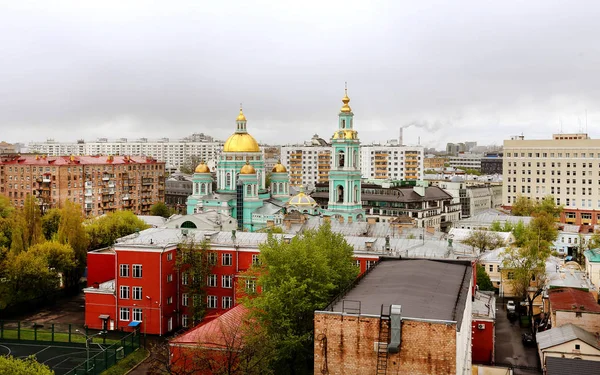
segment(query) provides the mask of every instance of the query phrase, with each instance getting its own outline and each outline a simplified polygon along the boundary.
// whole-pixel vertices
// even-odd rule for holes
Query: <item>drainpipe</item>
[[[162,307],[163,295],[162,291],[163,275],[162,270],[163,256],[165,248],[163,247],[160,254],[159,271],[159,304],[159,335],[162,336],[163,318],[162,310],[163,306]]]

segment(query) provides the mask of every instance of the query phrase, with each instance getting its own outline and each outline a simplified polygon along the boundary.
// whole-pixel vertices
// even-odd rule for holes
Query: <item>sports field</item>
[[[54,371],[56,375],[64,375],[77,366],[85,362],[88,354],[86,351],[85,344],[68,344],[54,343],[50,344],[42,343],[32,343],[0,341],[0,355],[10,355],[16,358],[22,358],[34,355],[38,362],[42,363],[50,367]],[[90,344],[89,354],[90,358],[104,351],[105,347],[101,344]],[[97,356],[98,362],[103,361],[103,356]]]

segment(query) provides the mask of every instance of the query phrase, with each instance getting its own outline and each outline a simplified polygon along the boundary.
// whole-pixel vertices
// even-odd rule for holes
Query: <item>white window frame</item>
[[[143,274],[143,268],[141,264],[133,264],[132,267],[132,274],[133,278],[142,278]],[[140,276],[136,276],[137,273]]]
[[[120,286],[120,290],[119,297],[121,299],[129,299],[130,297],[130,287],[128,286]]]
[[[232,297],[228,296],[223,296],[222,299],[222,308],[224,309],[228,309],[232,307],[233,307],[233,301]]]
[[[260,263],[259,254],[252,254],[252,265],[260,265]]]
[[[168,254],[167,252],[167,261],[172,261],[173,257],[173,252],[169,252]]]
[[[182,285],[188,285],[188,274],[189,273],[186,272],[182,273]]]
[[[223,253],[222,256],[222,266],[231,266],[232,264],[232,254],[230,253]]]
[[[143,290],[141,286],[136,286],[132,287],[132,299],[135,300],[142,300],[143,296]],[[137,297],[139,298],[136,298]]]
[[[207,296],[207,308],[211,308],[215,309],[218,308],[218,301],[217,296],[216,296],[211,295]]]
[[[142,308],[132,308],[132,321],[141,322],[143,321],[143,312]]]
[[[183,314],[182,317],[182,326],[187,328],[189,323],[189,319],[187,314]]]
[[[167,282],[172,282],[173,280],[173,274],[168,274],[167,277]]]
[[[247,279],[245,282],[245,288],[247,292],[255,293],[256,291],[256,280],[252,279]]]
[[[121,307],[120,309],[119,316],[119,320],[122,321],[130,321],[130,313],[129,308],[125,308]]]
[[[167,299],[167,304],[172,304],[173,302],[173,297],[171,296],[170,295]]]
[[[227,288],[229,289],[233,287],[233,275],[222,275],[222,288]]]
[[[119,273],[120,277],[129,277],[129,264],[120,264],[119,270],[120,269]],[[127,272],[122,272],[125,271]]]
[[[182,293],[182,306],[188,306],[189,302],[189,295],[186,293]]]
[[[207,286],[210,287],[217,287],[217,275],[215,274],[211,274],[207,276]]]

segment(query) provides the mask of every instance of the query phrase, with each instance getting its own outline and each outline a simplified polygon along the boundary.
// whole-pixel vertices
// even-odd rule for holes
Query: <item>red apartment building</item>
[[[258,245],[266,241],[268,234],[243,232],[237,233],[226,232],[163,228],[151,228],[123,238],[111,248],[88,252],[88,288],[84,289],[86,302],[85,317],[86,324],[92,329],[131,330],[130,324],[140,322],[141,331],[150,334],[162,335],[192,324],[187,311],[192,299],[185,292],[186,274],[177,270],[175,257],[178,244],[192,239],[197,243],[205,239],[210,241],[216,262],[208,279],[207,296],[207,316],[216,316],[237,305],[235,289],[239,278],[239,273],[248,270],[253,263],[258,261],[259,250]],[[363,272],[380,258],[375,251],[363,251],[354,244],[357,264]],[[253,279],[246,281],[246,288],[255,288]],[[290,240],[294,235],[279,235]]]
[[[0,193],[8,197],[15,207],[23,206],[26,195],[33,195],[43,210],[55,207],[61,207],[67,200],[79,204],[86,216],[97,216],[109,212],[126,209],[139,214],[149,214],[151,205],[159,201],[164,201],[165,187],[164,177],[165,173],[165,163],[149,157],[131,156],[73,156],[10,155],[0,158]]]

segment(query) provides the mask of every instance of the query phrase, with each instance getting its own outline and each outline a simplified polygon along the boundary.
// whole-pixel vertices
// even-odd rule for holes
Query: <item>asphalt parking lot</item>
[[[496,340],[495,361],[497,366],[512,367],[515,375],[525,375],[542,374],[541,370],[538,369],[539,365],[539,361],[536,348],[533,346],[523,346],[521,334],[525,332],[528,332],[529,328],[521,328],[518,321],[511,322],[508,318],[505,306],[500,298],[496,305],[497,310],[496,321]]]

